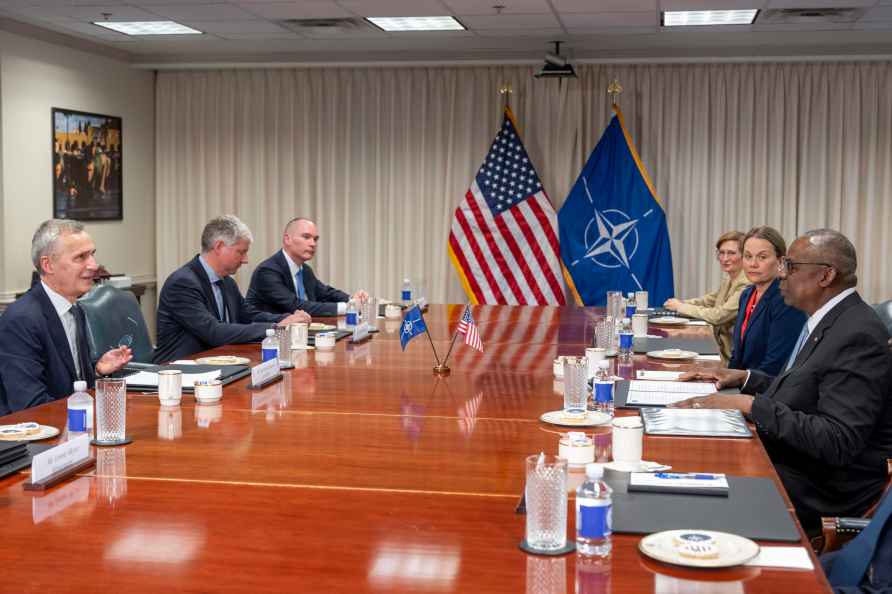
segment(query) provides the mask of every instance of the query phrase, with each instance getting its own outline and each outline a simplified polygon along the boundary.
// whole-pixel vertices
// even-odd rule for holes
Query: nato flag
[[[405,351],[406,347],[410,340],[421,334],[425,333],[427,329],[418,305],[415,305],[407,310],[402,322],[400,340],[402,350]]]
[[[605,306],[607,290],[627,292],[648,290],[650,303],[661,304],[675,293],[669,235],[664,211],[631,141],[623,126],[622,115],[616,107],[616,113],[584,167],[558,214],[561,258],[571,290],[580,302],[586,305]]]

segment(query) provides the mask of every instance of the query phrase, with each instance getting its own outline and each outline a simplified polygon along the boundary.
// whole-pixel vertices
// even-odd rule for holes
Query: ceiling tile
[[[850,22],[842,22],[838,23],[828,22],[821,22],[819,23],[809,23],[805,24],[799,23],[784,23],[756,24],[752,25],[751,30],[763,32],[766,31],[817,31],[848,30],[854,25]]]
[[[256,20],[256,16],[234,5],[225,3],[216,3],[212,4],[192,5],[173,4],[152,6],[149,10],[156,15],[182,22],[187,21],[200,21],[247,20]]]
[[[539,29],[474,29],[474,33],[481,37],[522,37],[527,38],[536,37],[540,37],[545,40],[550,40],[557,37],[565,37],[565,32],[559,28],[541,28]]]
[[[353,17],[354,15],[332,2],[314,1],[301,1],[297,2],[238,2],[243,9],[263,18],[276,20],[287,19],[302,19],[335,18]]]
[[[358,16],[376,16],[385,17],[408,16],[442,16],[450,14],[445,5],[437,0],[337,0],[337,4]]]
[[[494,0],[490,2],[482,2],[478,0],[443,0],[444,4],[456,15],[495,15],[499,14],[492,5],[500,5],[504,7],[500,14],[551,14],[552,12],[546,0]]]
[[[876,0],[775,0],[768,0],[766,8],[811,8],[868,7],[877,4]]]
[[[157,16],[149,12],[136,7],[126,6],[75,6],[71,5],[61,6],[38,6],[15,8],[16,12],[28,17],[55,20],[65,18],[83,21],[95,21],[105,19],[104,13],[110,14],[109,20],[158,20]]]
[[[289,31],[285,31],[281,33],[215,33],[216,36],[228,40],[274,40],[303,39],[303,38],[295,33]]]
[[[582,13],[609,12],[655,11],[657,8],[657,0],[598,0],[596,3],[591,0],[552,0],[554,7],[559,13],[574,12]]]
[[[547,28],[559,28],[560,24],[553,15],[503,15],[494,16],[465,16],[460,19],[463,24],[473,30],[480,29],[524,29]]]
[[[883,21],[892,20],[892,5],[886,5],[884,6],[877,6],[867,11],[864,16],[860,20],[860,22]]]
[[[230,21],[190,21],[188,25],[206,33],[250,33],[254,34],[271,33],[287,33],[287,30],[273,23],[264,20],[244,21],[246,20]]]
[[[592,14],[582,14],[570,13],[561,15],[561,20],[567,29],[574,29],[598,27],[632,27],[657,26],[659,22],[657,12],[612,12]]]
[[[608,36],[652,35],[659,31],[659,26],[637,27],[624,27],[610,26],[612,27],[567,28],[570,35],[575,35],[591,37],[593,36],[601,38]]]
[[[887,21],[858,22],[853,25],[851,29],[865,31],[878,30],[883,31],[888,30],[892,30],[892,20]]]

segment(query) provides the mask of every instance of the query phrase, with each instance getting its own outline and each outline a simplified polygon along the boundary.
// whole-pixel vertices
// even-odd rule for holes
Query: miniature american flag
[[[478,327],[471,314],[470,306],[467,306],[457,328],[457,333],[465,335],[465,343],[478,351],[483,352],[483,345],[479,334]]]

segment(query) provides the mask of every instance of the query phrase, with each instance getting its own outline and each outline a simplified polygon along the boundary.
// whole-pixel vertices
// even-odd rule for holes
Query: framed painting
[[[52,113],[53,139],[53,217],[83,221],[123,220],[122,183],[122,119],[118,117],[83,112],[53,107]]]

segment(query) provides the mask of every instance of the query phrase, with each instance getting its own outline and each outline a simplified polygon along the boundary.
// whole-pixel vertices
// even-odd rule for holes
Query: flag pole
[[[623,92],[623,88],[617,79],[613,79],[609,84],[607,90],[607,94],[612,97],[611,101],[613,108],[619,108],[619,95]]]
[[[448,367],[441,363],[440,361],[430,334],[428,326],[423,315],[422,308],[418,306],[419,315],[425,326],[425,332],[427,336],[436,360],[437,364],[433,369],[435,374],[442,375],[448,375],[450,371]]]
[[[499,89],[499,93],[504,96],[504,109],[510,109],[510,96],[513,92],[512,86],[509,81],[505,81]]]
[[[454,344],[458,334],[457,327],[454,333],[451,341],[450,346],[445,357],[442,365],[445,367],[447,363],[454,346]],[[463,312],[462,317],[471,305],[467,303],[466,308]]]

